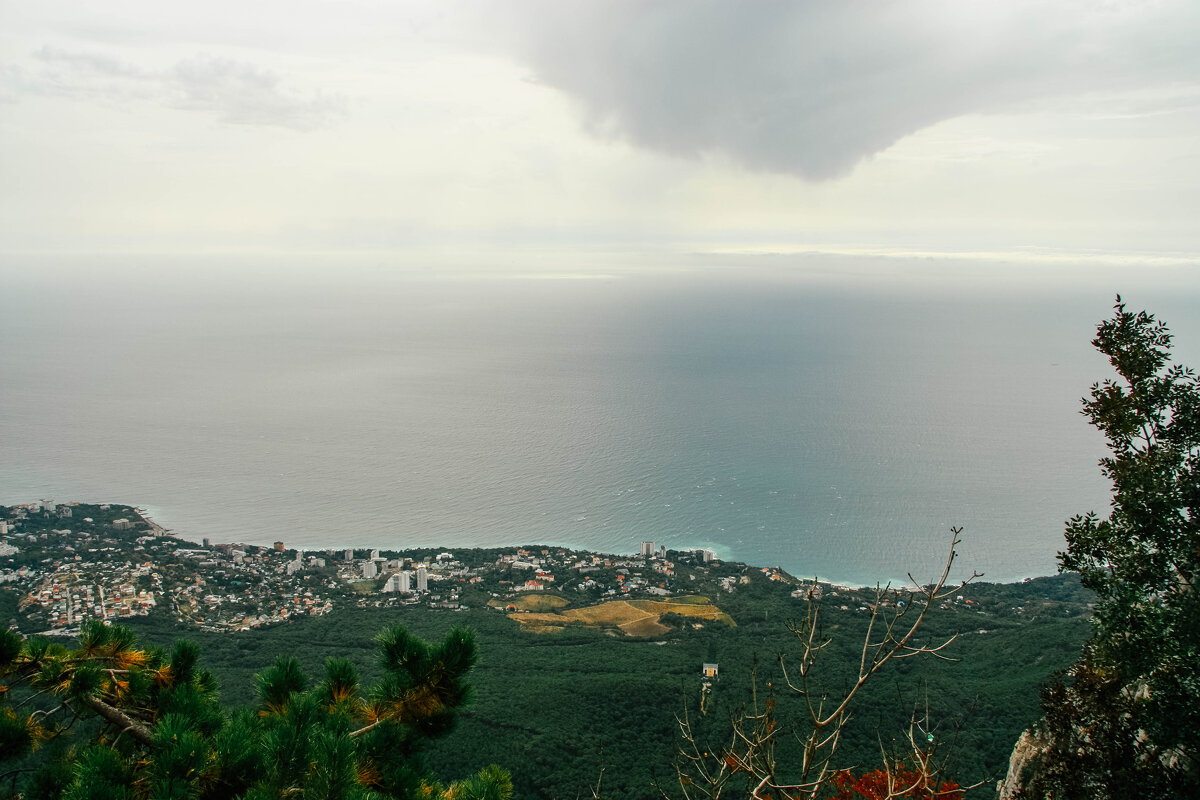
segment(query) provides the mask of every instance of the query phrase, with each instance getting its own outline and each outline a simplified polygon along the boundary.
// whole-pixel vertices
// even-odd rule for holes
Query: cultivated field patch
[[[695,603],[690,597],[687,602],[640,600],[629,601],[631,605],[657,617],[669,613],[702,620],[718,621],[731,626],[735,625],[733,619],[705,598],[705,604]]]
[[[595,628],[620,631],[624,635],[644,637],[662,636],[671,629],[660,622],[662,615],[669,613],[702,621],[716,621],[731,626],[735,625],[733,619],[707,599],[696,595],[671,601],[639,600],[614,600],[587,607],[565,609],[561,611],[521,611],[510,615],[526,632],[553,632],[573,623]],[[556,601],[562,598],[548,596]]]
[[[525,594],[509,600],[491,600],[488,605],[499,606],[513,605],[518,611],[539,612],[554,611],[568,605],[568,601],[560,596],[545,594]]]
[[[626,601],[610,601],[593,606],[563,611],[562,616],[592,625],[607,626],[618,626],[647,616],[647,612],[638,609]]]
[[[630,636],[647,637],[653,637],[662,635],[669,632],[669,628],[659,623],[656,617],[647,616],[641,619],[630,622],[620,626],[620,630],[625,634]]]

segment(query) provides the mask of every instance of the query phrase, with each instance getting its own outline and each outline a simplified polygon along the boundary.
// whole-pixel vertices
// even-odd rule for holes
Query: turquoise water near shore
[[[125,502],[146,507],[158,522],[187,538],[325,547],[490,546],[536,542],[633,553],[642,539],[677,547],[711,547],[723,556],[845,582],[932,577],[945,555],[951,525],[964,527],[959,566],[999,581],[1052,573],[1066,517],[1106,506],[1106,488],[1095,465],[1104,445],[1078,413],[1079,399],[1107,368],[1088,342],[1120,286],[1107,279],[1029,287],[1008,281],[908,280],[865,264],[796,269],[631,272],[583,280],[401,274],[379,269],[299,274],[226,265],[214,270],[148,261],[134,269],[56,270],[9,264],[0,274],[6,305],[0,317],[0,503],[39,499]],[[1130,301],[1160,314],[1178,335],[1181,361],[1196,352],[1200,292],[1143,284]]]

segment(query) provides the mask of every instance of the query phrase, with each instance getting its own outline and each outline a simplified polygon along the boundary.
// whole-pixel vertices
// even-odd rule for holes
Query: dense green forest
[[[317,674],[326,658],[347,657],[359,664],[366,678],[378,677],[373,636],[387,625],[401,624],[427,639],[439,639],[451,625],[465,625],[477,631],[481,659],[469,678],[476,688],[474,702],[460,716],[456,731],[430,749],[427,757],[438,775],[449,780],[473,774],[482,764],[497,763],[512,773],[517,798],[562,798],[585,797],[601,776],[604,797],[656,798],[655,780],[670,790],[675,779],[672,761],[679,743],[676,714],[698,715],[702,663],[718,662],[721,674],[701,727],[717,746],[729,733],[729,716],[751,699],[751,672],[757,667],[761,684],[778,681],[777,656],[797,650],[787,623],[804,613],[805,604],[761,580],[719,599],[739,625],[679,629],[661,639],[636,640],[583,629],[554,634],[524,634],[513,620],[489,608],[450,613],[415,606],[392,609],[354,609],[239,635],[194,632],[153,617],[131,622],[145,643],[165,644],[182,635],[197,642],[220,683],[222,702],[231,707],[250,704],[254,697],[254,675],[280,654],[296,655],[310,674]],[[914,706],[927,707],[951,761],[951,776],[964,785],[1001,778],[1015,738],[1037,717],[1039,685],[1075,660],[1088,630],[1085,613],[1089,596],[1070,575],[1015,584],[973,584],[963,591],[973,604],[953,604],[930,617],[924,633],[932,639],[962,633],[946,652],[955,662],[916,658],[900,662],[865,687],[839,750],[839,764],[867,768],[879,763],[880,744],[901,736]],[[826,632],[833,642],[818,666],[818,680],[835,692],[843,689],[858,661],[867,617],[855,607],[843,612],[834,597],[821,602]],[[778,708],[785,724],[800,714],[799,704],[780,691]]]

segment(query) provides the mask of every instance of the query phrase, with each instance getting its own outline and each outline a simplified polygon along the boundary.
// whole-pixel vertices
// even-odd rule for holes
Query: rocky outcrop
[[[1009,767],[1006,777],[996,785],[998,800],[1018,800],[1023,797],[1024,782],[1023,778],[1034,761],[1048,750],[1049,742],[1040,735],[1030,730],[1026,730],[1021,734],[1011,754]]]

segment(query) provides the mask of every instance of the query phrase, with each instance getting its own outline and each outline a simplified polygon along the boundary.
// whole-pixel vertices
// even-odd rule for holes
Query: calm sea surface
[[[0,501],[112,501],[139,505],[181,536],[305,547],[560,544],[612,552],[634,552],[643,539],[673,547],[710,547],[727,557],[849,583],[934,575],[947,549],[950,525],[964,527],[959,564],[1001,581],[1053,572],[1065,518],[1092,509],[1105,512],[1107,489],[1095,466],[1104,444],[1078,413],[1079,399],[1108,368],[1088,343],[1121,286],[1100,280],[1030,289],[1001,282],[874,280],[868,264],[844,281],[833,270],[629,274],[586,280],[404,277],[377,270],[293,274],[278,265],[260,272],[227,264],[218,269],[144,259],[135,269],[59,269],[11,262],[0,275]],[[1178,336],[1180,361],[1200,351],[1200,292],[1147,290],[1128,298],[1165,319]]]

